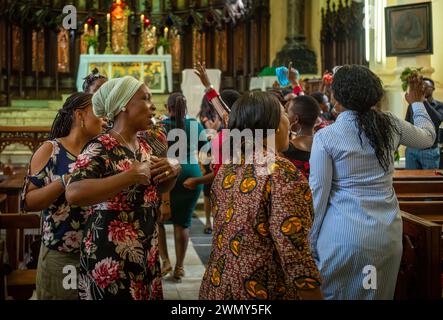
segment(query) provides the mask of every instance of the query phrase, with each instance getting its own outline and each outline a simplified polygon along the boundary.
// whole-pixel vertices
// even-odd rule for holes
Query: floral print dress
[[[86,218],[88,213],[86,208],[71,206],[67,203],[64,192],[46,209],[42,210],[42,243],[49,249],[67,253],[79,253],[81,240],[83,235],[83,230]],[[76,157],[67,150],[57,139],[44,142],[52,144],[52,153],[47,163],[43,169],[35,175],[31,175],[29,166],[25,180],[24,187],[20,201],[21,210],[26,212],[25,199],[29,183],[34,184],[37,188],[42,188],[61,178],[65,174],[70,174],[76,161]]]
[[[79,286],[78,285],[80,299],[90,300],[111,299],[144,300],[159,299],[163,298],[158,250],[158,216],[159,196],[156,185],[133,185],[104,202],[93,206],[85,228],[81,248]],[[109,134],[103,134],[89,142],[75,164],[71,183],[85,179],[102,179],[128,170],[134,158],[134,154]],[[137,161],[149,161],[152,150],[143,137],[138,137],[140,148],[136,154]]]
[[[299,290],[313,289],[320,285],[319,272],[312,256],[307,238],[313,218],[313,209],[311,192],[306,178],[288,160],[278,157],[270,167],[251,164],[242,165],[230,164],[222,166],[213,184],[211,192],[211,201],[214,220],[214,235],[210,257],[200,290],[200,299],[219,300],[241,300],[245,299],[264,300],[299,299]]]

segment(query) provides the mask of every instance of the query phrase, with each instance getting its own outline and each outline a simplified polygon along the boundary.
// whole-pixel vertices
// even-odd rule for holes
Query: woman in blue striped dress
[[[435,130],[422,102],[424,100],[422,80],[416,77],[410,81],[410,89],[406,97],[413,108],[415,126],[392,115],[376,111],[373,107],[382,99],[383,91],[380,79],[365,66],[343,66],[336,72],[332,86],[333,95],[336,101],[335,108],[340,114],[335,124],[321,130],[315,136],[310,161],[311,168],[310,183],[314,199],[314,221],[310,236],[312,250],[322,277],[322,293],[326,299],[393,299],[402,253],[402,223],[398,202],[393,188],[394,152],[400,144],[415,148],[426,148],[431,146],[435,138]]]

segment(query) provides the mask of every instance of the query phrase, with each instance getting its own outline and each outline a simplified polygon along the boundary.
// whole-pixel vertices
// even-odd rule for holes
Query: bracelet
[[[215,86],[211,85],[210,86],[205,88],[205,93],[207,93],[215,88],[213,87]]]
[[[215,98],[219,96],[218,92],[214,89],[212,88],[208,91],[207,91],[205,95],[208,100],[209,101],[210,101]]]

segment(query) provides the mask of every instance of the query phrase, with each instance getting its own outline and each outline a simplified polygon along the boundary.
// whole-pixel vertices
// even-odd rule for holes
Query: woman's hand
[[[205,63],[201,64],[200,62],[197,62],[194,67],[194,71],[201,81],[202,85],[207,89],[211,87],[211,84],[208,75],[207,75]]]
[[[192,190],[196,190],[197,186],[197,183],[196,183],[194,178],[189,178],[184,181],[183,186],[187,189]]]
[[[162,158],[158,158],[152,155],[151,160],[151,175],[154,183],[159,184],[171,179],[176,178],[180,174],[181,170],[181,166],[176,159]]]
[[[288,68],[288,72],[287,76],[289,81],[290,81],[292,85],[298,85],[296,70],[297,69],[292,68],[292,62],[290,62]]]
[[[135,184],[149,185],[149,181],[151,177],[150,168],[150,163],[148,162],[144,162],[134,161],[131,166],[129,170],[126,172],[130,175],[131,181]]]
[[[425,99],[425,91],[424,84],[422,76],[414,75],[409,78],[409,92],[405,94],[405,98],[409,104],[412,104],[416,102],[423,102]]]

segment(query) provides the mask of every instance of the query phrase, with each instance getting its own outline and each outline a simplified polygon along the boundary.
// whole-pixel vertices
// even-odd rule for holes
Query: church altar
[[[90,55],[82,54],[80,57],[80,62],[77,77],[77,87],[78,91],[82,91],[83,80],[96,66],[100,73],[110,79],[129,75],[144,82],[150,89],[152,93],[165,93],[165,75],[167,78],[167,92],[172,92],[173,88],[172,71],[172,55],[139,55],[107,54],[102,54]]]

